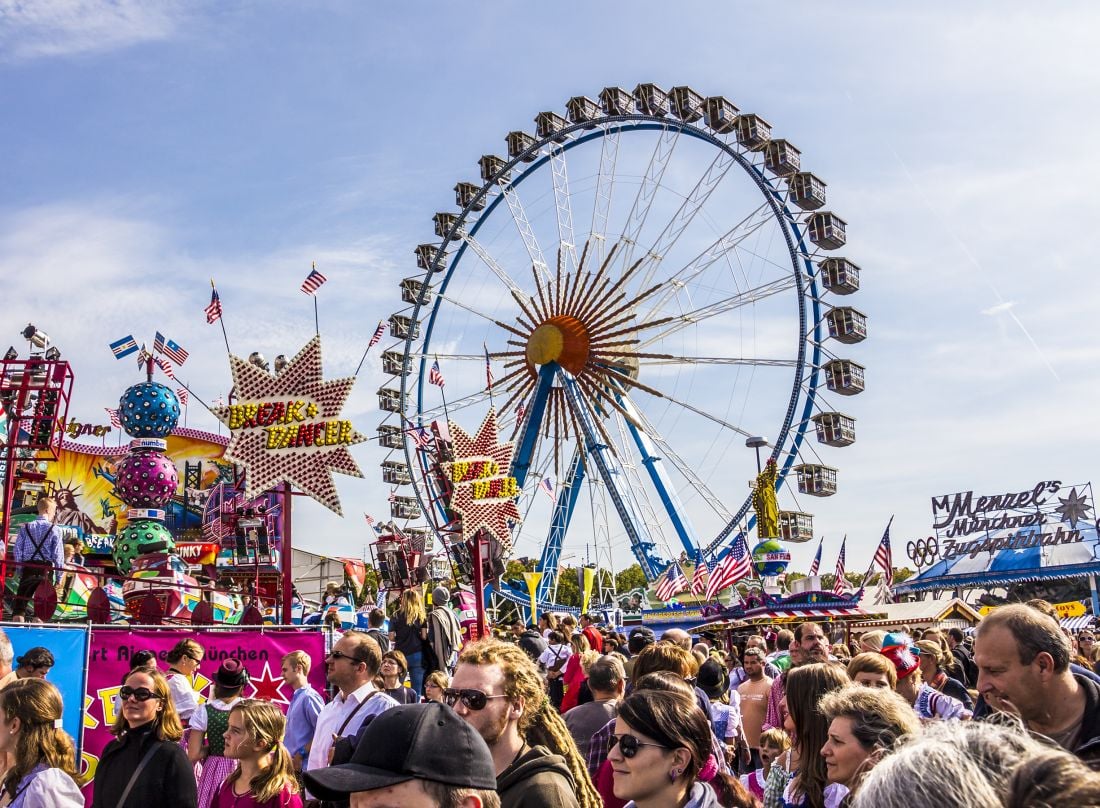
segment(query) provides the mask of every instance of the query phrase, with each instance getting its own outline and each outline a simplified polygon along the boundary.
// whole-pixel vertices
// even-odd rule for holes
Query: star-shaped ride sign
[[[1083,492],[1079,495],[1074,486],[1068,497],[1058,497],[1061,505],[1055,509],[1062,517],[1063,521],[1069,523],[1072,529],[1076,529],[1077,522],[1087,519],[1092,506],[1088,501],[1087,495]]]
[[[508,475],[514,451],[514,444],[510,442],[500,443],[495,409],[490,409],[475,436],[471,436],[453,422],[449,423],[455,461],[443,464],[444,472],[451,481],[453,487],[450,508],[461,516],[463,541],[471,539],[482,529],[497,539],[506,554],[511,549],[511,530],[508,522],[518,523],[521,519],[514,500],[519,494],[515,478]]]
[[[211,410],[230,430],[230,439],[223,458],[245,467],[246,499],[251,499],[281,483],[289,483],[338,514],[342,513],[332,473],[337,472],[357,477],[364,476],[347,448],[365,440],[340,413],[355,381],[354,377],[325,381],[322,376],[320,336],[314,336],[289,363],[274,374],[236,356],[229,357],[235,395],[233,404]]]

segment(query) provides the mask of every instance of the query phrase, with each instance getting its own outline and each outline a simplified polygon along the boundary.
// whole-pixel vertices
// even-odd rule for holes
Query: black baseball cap
[[[495,768],[489,748],[478,732],[445,704],[429,702],[393,707],[374,717],[364,730],[349,763],[306,771],[303,776],[310,793],[323,800],[338,800],[351,793],[379,789],[415,779],[422,779],[462,788],[496,790]]]

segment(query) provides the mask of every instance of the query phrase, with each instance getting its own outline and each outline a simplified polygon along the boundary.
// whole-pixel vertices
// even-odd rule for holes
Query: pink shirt
[[[251,793],[236,795],[233,791],[233,784],[225,781],[218,791],[210,808],[302,808],[302,799],[299,793],[290,793],[290,786],[285,786],[279,795],[265,802],[258,802]]]

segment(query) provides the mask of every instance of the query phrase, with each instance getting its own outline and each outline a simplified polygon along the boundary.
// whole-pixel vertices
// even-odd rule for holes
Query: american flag
[[[110,420],[111,425],[115,428],[121,428],[121,426],[118,409],[104,408]]]
[[[679,593],[682,592],[688,588],[688,582],[682,570],[677,562],[673,562],[666,572],[663,579],[658,582],[656,589],[656,593],[658,598],[663,601],[669,601]]]
[[[842,595],[846,587],[845,572],[845,557],[846,537],[845,537],[837,560],[833,590],[834,594],[838,595]]]
[[[218,321],[222,316],[222,308],[219,296],[215,288],[212,287],[212,293],[210,302],[205,309],[206,318],[209,325]]]
[[[384,334],[385,328],[385,321],[380,321],[369,342],[366,350],[368,350],[379,342]]]
[[[320,286],[327,281],[327,277],[317,271],[314,263],[308,276],[303,282],[301,286],[301,291],[309,295],[313,295]]]
[[[423,427],[415,426],[405,431],[409,433],[413,441],[418,448],[426,448],[431,444],[432,440],[430,433]]]
[[[487,387],[490,391],[494,380],[491,366],[490,357],[486,346],[483,342],[483,348],[485,356],[485,368]]]
[[[189,354],[186,350],[170,339],[166,339],[159,331],[155,333],[154,349],[164,354],[170,359],[178,365],[182,366],[185,362]]]
[[[171,363],[166,359],[159,357],[154,357],[153,360],[156,365],[173,381],[175,381],[174,371]]]
[[[808,575],[813,576],[817,575],[819,571],[822,556],[823,540],[823,536],[819,541],[819,547],[810,568]]]
[[[554,486],[550,479],[544,476],[539,483],[539,488],[553,501],[555,500],[554,491]]]
[[[438,360],[435,360],[432,365],[429,374],[429,384],[436,385],[442,389],[445,385],[445,381],[439,366]]]
[[[147,350],[143,343],[137,357],[137,364],[140,369],[144,369],[147,361],[151,358],[151,354]]]
[[[186,388],[181,387],[176,389],[177,396],[182,406],[188,406],[189,400],[189,394]]]
[[[706,601],[713,600],[723,590],[741,580],[751,576],[752,568],[744,535],[740,534],[730,551],[717,565],[711,574],[705,597]]]
[[[397,488],[392,488],[390,492],[387,500],[391,503],[395,502],[397,497]]]
[[[522,420],[527,412],[527,407],[525,401],[520,401],[516,407],[516,414],[517,420]]]
[[[369,526],[373,526],[376,520],[369,514],[364,514],[366,522]]]
[[[893,516],[886,528],[874,556],[873,564],[879,566],[883,570],[886,582],[889,584],[892,580],[892,553],[889,534]]]
[[[696,556],[696,561],[691,584],[691,593],[700,595],[704,594],[706,590],[706,576],[709,570],[700,550]]]

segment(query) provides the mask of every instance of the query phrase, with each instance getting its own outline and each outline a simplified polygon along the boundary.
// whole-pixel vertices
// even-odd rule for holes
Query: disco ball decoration
[[[124,575],[129,575],[136,557],[149,553],[172,553],[175,548],[174,540],[166,527],[158,521],[142,519],[132,521],[117,534],[112,554],[118,571]]]
[[[166,438],[177,425],[180,414],[180,405],[176,395],[168,386],[155,382],[149,381],[133,385],[125,391],[119,402],[119,417],[124,431],[133,438]]]
[[[125,457],[118,465],[115,492],[118,497],[134,508],[164,508],[171,500],[175,493],[178,483],[178,474],[175,466],[168,458],[157,452],[133,452]]]
[[[791,554],[779,542],[773,539],[768,539],[757,544],[752,550],[753,565],[760,577],[773,577],[783,574],[791,561]]]

